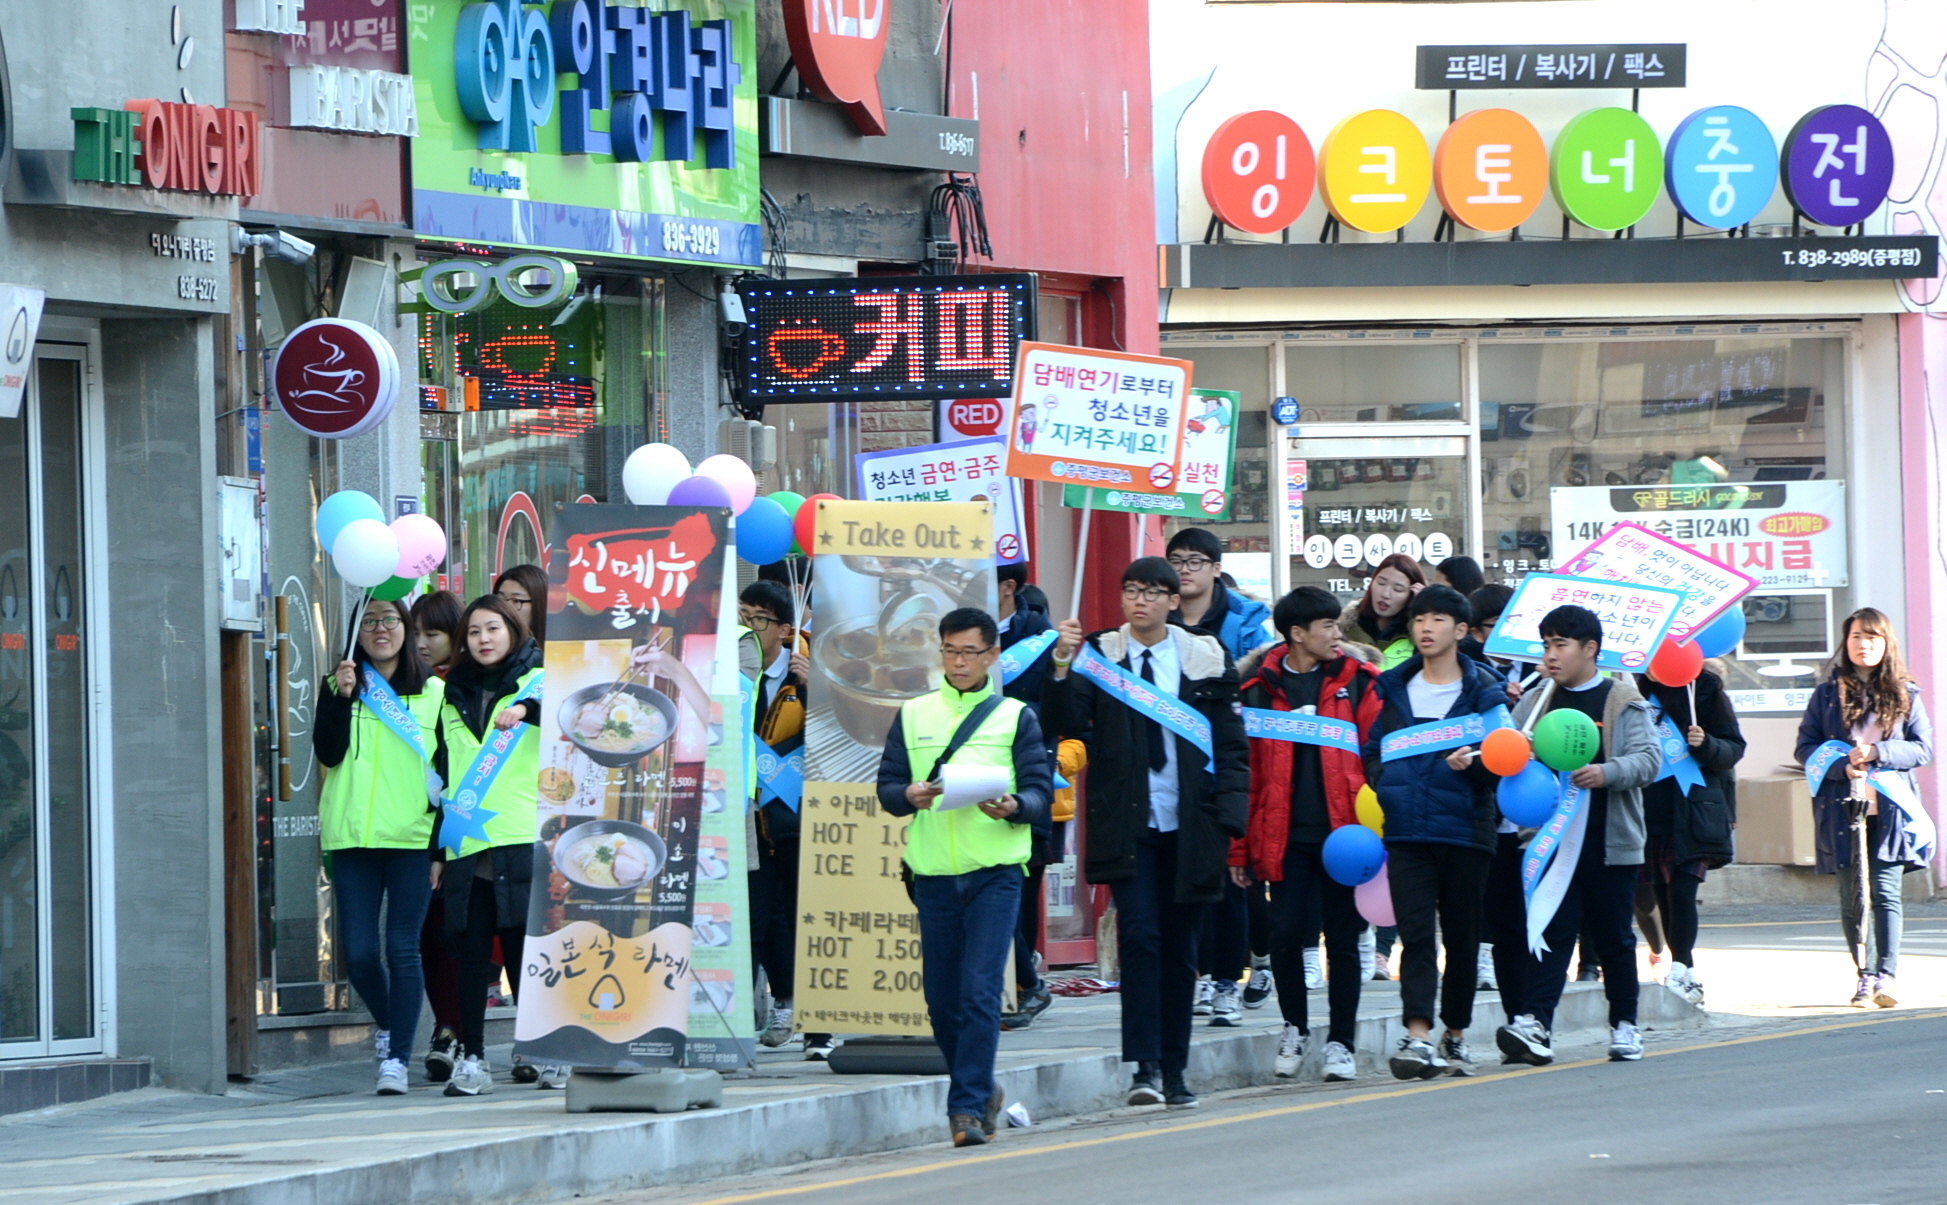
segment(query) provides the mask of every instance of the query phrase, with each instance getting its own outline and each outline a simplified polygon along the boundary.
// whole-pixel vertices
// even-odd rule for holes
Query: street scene
[[[1947,858],[1930,714],[1947,682],[1947,291],[1947,14],[1923,0],[1771,4],[1649,0],[77,0],[0,12],[0,544],[0,1198],[52,1205],[888,1201],[920,1194],[1453,1202],[1708,1199],[1872,1205],[1946,1200]]]

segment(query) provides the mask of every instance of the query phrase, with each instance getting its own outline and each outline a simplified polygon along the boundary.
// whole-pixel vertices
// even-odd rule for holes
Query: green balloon
[[[418,585],[419,579],[395,576],[372,589],[371,594],[372,599],[380,601],[396,601],[404,598]]]
[[[1598,727],[1585,713],[1569,708],[1559,708],[1544,716],[1533,730],[1533,748],[1536,757],[1552,769],[1563,772],[1578,770],[1593,761],[1599,751],[1600,739]]]
[[[804,496],[792,491],[775,491],[767,496],[783,508],[788,518],[794,521],[798,511],[806,501]],[[803,556],[804,551],[793,538],[792,552]]]

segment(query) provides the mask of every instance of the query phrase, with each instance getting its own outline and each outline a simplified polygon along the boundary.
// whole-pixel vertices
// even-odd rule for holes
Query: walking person
[[[1127,1103],[1193,1107],[1199,1102],[1186,1080],[1196,970],[1196,932],[1204,906],[1222,900],[1229,842],[1244,835],[1249,785],[1249,753],[1237,710],[1237,679],[1218,640],[1167,623],[1180,601],[1180,578],[1164,558],[1146,557],[1131,563],[1121,576],[1123,625],[1085,638],[1077,620],[1063,620],[1043,703],[1043,721],[1055,734],[1089,740],[1091,759],[1085,793],[1084,858],[1088,883],[1109,883],[1118,912],[1123,1059],[1137,1065]]]
[[[1389,1062],[1394,1077],[1404,1080],[1473,1075],[1477,1068],[1464,1037],[1474,1011],[1483,891],[1495,847],[1499,815],[1494,796],[1498,779],[1479,763],[1478,748],[1487,731],[1507,725],[1505,680],[1457,651],[1472,618],[1467,600],[1454,588],[1436,585],[1419,592],[1409,606],[1409,626],[1416,653],[1377,680],[1382,710],[1364,745],[1365,767],[1383,812],[1388,879],[1403,950],[1400,971],[1402,1018],[1406,1030]],[[1444,1031],[1436,1048],[1430,1038],[1437,984]],[[1446,971],[1441,979],[1436,941],[1446,950]]]
[[[1502,818],[1497,823],[1496,844],[1483,897],[1482,942],[1477,955],[1477,990],[1490,991],[1500,989],[1504,1001],[1519,994],[1519,984],[1530,957],[1525,947],[1525,908],[1518,877],[1523,844],[1516,826]],[[1521,695],[1514,665],[1486,657],[1484,646],[1513,592],[1505,585],[1487,584],[1467,594],[1471,618],[1468,635],[1460,644],[1460,653],[1509,681],[1511,702]]]
[[[483,765],[479,754],[499,732],[519,732],[477,805],[495,814],[485,821],[483,838],[467,835],[449,849],[439,883],[448,934],[455,942],[459,966],[460,1055],[444,1090],[449,1096],[476,1096],[492,1091],[492,1076],[483,1044],[487,991],[499,975],[492,954],[498,939],[516,1002],[521,991],[521,966],[537,827],[540,697],[542,651],[513,607],[495,595],[485,595],[468,605],[463,618],[464,643],[447,678],[439,732],[448,752],[449,798]],[[534,1070],[541,1088],[565,1087],[567,1069],[550,1066]]]
[[[458,986],[458,963],[445,932],[444,904],[434,892],[421,929],[420,948],[426,997],[433,1015],[434,1032],[423,1060],[428,1080],[435,1083],[446,1083],[458,1056],[460,1021]],[[449,590],[432,590],[412,603],[411,616],[418,650],[433,674],[443,681],[464,641],[462,626],[464,602]]]
[[[1660,776],[1642,790],[1647,847],[1637,890],[1637,920],[1643,924],[1643,893],[1650,893],[1651,916],[1644,928],[1646,939],[1659,927],[1671,961],[1664,985],[1694,1005],[1702,1005],[1705,992],[1695,970],[1695,944],[1699,930],[1697,896],[1708,872],[1733,861],[1732,831],[1736,824],[1735,769],[1747,746],[1722,678],[1706,667],[1688,689],[1658,683],[1651,672],[1637,676],[1639,688],[1650,705],[1662,753]]]
[[[1512,718],[1524,726],[1529,716],[1570,707],[1585,714],[1598,728],[1597,758],[1569,776],[1572,786],[1587,797],[1571,796],[1577,812],[1542,881],[1559,884],[1559,902],[1549,916],[1526,916],[1528,931],[1541,925],[1540,952],[1526,970],[1519,1005],[1503,1005],[1515,1015],[1495,1035],[1505,1061],[1544,1065],[1553,1061],[1551,1029],[1579,934],[1585,933],[1601,967],[1611,1026],[1610,1060],[1635,1062],[1643,1056],[1637,1023],[1639,995],[1633,923],[1634,886],[1645,855],[1641,789],[1655,779],[1661,759],[1649,712],[1631,676],[1603,677],[1596,666],[1604,636],[1597,615],[1585,608],[1567,604],[1550,611],[1538,625],[1544,648],[1542,668],[1553,686],[1522,697]]]
[[[371,600],[363,607],[354,655],[336,666],[319,698],[312,745],[325,773],[319,804],[321,847],[328,857],[349,979],[377,1025],[378,1095],[405,1095],[424,986],[419,940],[432,890],[431,844],[439,779],[433,767],[445,759],[436,734],[445,684],[428,670],[416,642],[411,615],[402,602]]]
[[[529,634],[538,645],[545,645],[545,627],[548,587],[546,572],[537,565],[521,564],[507,568],[495,578],[493,592],[512,609],[527,627]]]
[[[1045,611],[1023,604],[1022,590],[1028,587],[1026,564],[1011,564],[997,567],[998,622],[1001,688],[1005,697],[1020,701],[1039,718],[1040,699],[1056,636]],[[1033,849],[1023,890],[1013,952],[1017,1008],[1002,1018],[1003,1030],[1026,1028],[1054,1002],[1051,991],[1042,980],[1036,965],[1041,926],[1045,868],[1058,859],[1062,834],[1059,823],[1045,815],[1032,825]],[[1048,741],[1051,766],[1056,756],[1052,740]]]
[[[1929,865],[1935,844],[1934,826],[1922,808],[1913,772],[1931,762],[1931,726],[1916,683],[1907,670],[1890,619],[1875,608],[1862,608],[1845,619],[1840,646],[1813,692],[1799,726],[1795,753],[1817,786],[1813,801],[1819,874],[1837,874],[1842,925],[1856,959],[1858,978],[1851,1004],[1862,1008],[1898,1006],[1896,979],[1903,926],[1902,881],[1904,874]],[[1858,829],[1863,817],[1869,865],[1864,869],[1871,892],[1872,927],[1863,933]]]
[[[998,693],[992,673],[1000,654],[996,624],[983,610],[962,607],[947,614],[938,625],[945,679],[937,692],[904,702],[889,731],[877,777],[879,803],[890,816],[911,816],[904,856],[920,921],[924,992],[936,1041],[949,1068],[948,1115],[953,1145],[980,1146],[995,1135],[1003,1098],[994,1074],[1000,1024],[1000,1004],[1010,945],[1018,924],[1021,892],[1033,846],[1032,824],[1046,818],[1052,787],[1046,747],[1034,711]],[[972,806],[939,807],[943,766],[1003,769],[1007,790]]]
[[[1353,654],[1376,664],[1382,671],[1400,664],[1412,654],[1412,643],[1407,630],[1407,606],[1413,596],[1426,586],[1426,578],[1419,561],[1403,554],[1391,554],[1378,564],[1360,601],[1345,607],[1340,620],[1342,639]]]
[[[1241,704],[1252,711],[1312,716],[1331,722],[1337,735],[1253,715],[1253,728],[1265,734],[1249,738],[1250,802],[1246,835],[1231,845],[1229,860],[1233,881],[1269,884],[1270,963],[1283,1022],[1273,1073],[1282,1079],[1296,1076],[1309,1048],[1309,957],[1314,955],[1321,928],[1330,962],[1327,1041],[1322,1051],[1322,1072],[1328,1082],[1354,1080],[1357,1016],[1364,975],[1360,967],[1360,943],[1365,924],[1357,909],[1353,888],[1333,880],[1324,869],[1322,846],[1332,830],[1357,823],[1355,804],[1366,775],[1360,752],[1381,710],[1374,667],[1343,652],[1340,636],[1340,606],[1332,594],[1315,587],[1298,587],[1278,601],[1273,619],[1287,641],[1271,648],[1241,692]]]

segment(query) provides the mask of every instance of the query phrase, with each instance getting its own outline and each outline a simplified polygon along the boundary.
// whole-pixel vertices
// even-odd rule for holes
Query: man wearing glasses
[[[1088,882],[1110,884],[1118,912],[1123,1059],[1137,1065],[1127,1103],[1193,1107],[1199,1102],[1185,1081],[1196,977],[1196,935],[1205,905],[1222,900],[1231,840],[1245,834],[1249,784],[1248,747],[1239,713],[1237,675],[1217,638],[1168,623],[1182,599],[1178,574],[1164,558],[1146,557],[1133,562],[1122,574],[1123,625],[1087,637],[1074,619],[1062,622],[1043,702],[1043,720],[1054,733],[1090,741],[1084,856]]]
[[[1169,540],[1166,556],[1181,581],[1180,607],[1173,618],[1191,630],[1215,636],[1233,661],[1241,661],[1248,653],[1275,643],[1269,624],[1272,612],[1266,604],[1226,587],[1222,579],[1222,541],[1206,528],[1190,527],[1179,531]]]
[[[905,702],[889,731],[877,778],[879,801],[889,815],[911,817],[904,856],[920,921],[924,992],[934,1034],[949,1068],[948,1124],[954,1146],[982,1145],[995,1134],[1004,1097],[994,1083],[1003,983],[1031,846],[1031,825],[1044,822],[1053,790],[1046,749],[1035,714],[1018,701],[1000,696],[993,671],[1000,651],[996,624],[984,610],[960,607],[940,620],[944,681],[939,691]],[[993,773],[997,789],[991,797],[968,801],[944,793],[944,768]]]

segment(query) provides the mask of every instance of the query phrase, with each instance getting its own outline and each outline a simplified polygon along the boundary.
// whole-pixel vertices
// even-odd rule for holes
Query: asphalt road
[[[995,1144],[963,1151],[948,1146],[822,1163],[749,1179],[615,1196],[610,1205],[730,1205],[773,1201],[807,1205],[912,1205],[913,1201],[1012,1202],[1053,1197],[1118,1205],[1178,1205],[1219,1195],[1229,1201],[1537,1205],[1551,1202],[1878,1205],[1947,1202],[1947,1009],[1842,1014],[1822,1021],[1655,1035],[1641,1064],[1609,1064],[1595,1047],[1563,1052],[1564,1061],[1546,1069],[1495,1069],[1479,1078],[1410,1085],[1384,1081],[1247,1090],[1208,1097],[1196,1111],[1126,1110],[1025,1131],[1005,1130]]]

